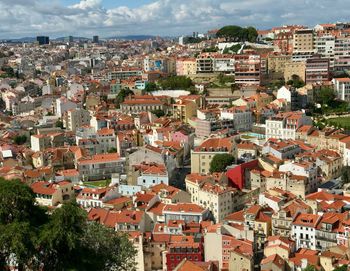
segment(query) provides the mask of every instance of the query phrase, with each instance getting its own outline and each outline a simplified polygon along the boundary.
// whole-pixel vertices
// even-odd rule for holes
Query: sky
[[[52,37],[61,37],[70,35],[88,37],[98,34],[101,38],[115,36],[148,34],[146,35],[177,36],[191,34],[193,31],[203,33],[209,30],[232,24],[244,26],[253,26],[259,29],[266,29],[276,26],[287,24],[304,24],[312,27],[318,23],[327,23],[339,21],[350,21],[350,5],[344,4],[350,0],[201,0],[0,0],[0,38],[15,38],[42,35],[48,35]]]

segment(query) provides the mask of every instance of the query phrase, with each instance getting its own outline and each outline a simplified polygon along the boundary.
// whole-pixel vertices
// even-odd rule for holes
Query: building
[[[93,36],[92,42],[97,44],[98,42],[99,44],[99,36],[95,35],[96,36]]]
[[[227,215],[238,209],[239,203],[235,194],[239,195],[236,189],[220,184],[215,184],[211,179],[205,178],[195,178],[195,176],[191,176],[185,179],[186,185],[186,189],[191,195],[192,203],[198,204],[198,205],[211,211],[212,214],[216,222],[217,223],[221,222]]]
[[[150,98],[134,99],[130,97],[130,98],[125,100],[120,106],[121,112],[125,114],[137,114],[141,112],[145,112],[158,110],[162,111],[166,113],[167,112],[165,104],[160,100],[157,99],[152,96],[148,97]]]
[[[293,41],[293,53],[300,52],[313,52],[314,50],[314,34],[312,29],[299,29],[294,32]]]
[[[169,181],[168,173],[166,168],[165,165],[161,164],[154,163],[146,164],[148,163],[143,163],[139,165],[134,165],[133,168],[138,171],[137,184],[137,185],[149,188],[151,186],[163,184],[168,185]]]
[[[305,83],[308,84],[319,83],[326,82],[330,80],[330,64],[329,59],[323,59],[319,56],[313,56],[313,57],[306,60],[305,77]]]
[[[92,156],[88,158],[83,158],[79,160],[77,165],[80,175],[83,180],[100,180],[106,178],[111,178],[112,174],[119,174],[124,173],[125,162],[125,158],[121,158],[117,153],[106,153],[104,154],[97,154]]]
[[[202,144],[191,151],[191,173],[198,173],[205,174],[209,173],[210,169],[210,164],[213,158],[217,154],[236,154],[236,148],[233,137],[229,137],[227,138],[210,138],[204,141]]]
[[[334,87],[334,89],[336,93],[338,99],[349,102],[350,100],[350,78],[335,78],[332,80]]]
[[[203,247],[201,241],[197,239],[192,236],[172,236],[168,245],[168,250],[166,254],[166,270],[171,271],[175,269],[184,259],[192,260],[196,262],[203,260]]]
[[[303,125],[312,125],[312,121],[310,117],[306,116],[305,113],[296,111],[297,112],[292,112],[280,113],[271,118],[266,120],[266,138],[287,139],[291,139],[296,140],[296,130]]]
[[[234,128],[235,130],[240,131],[250,131],[252,128],[253,122],[252,111],[246,106],[233,106],[235,107],[221,109],[220,115],[220,119],[223,120],[233,120]]]
[[[189,120],[197,115],[197,104],[193,101],[192,100],[180,99],[180,100],[173,104],[173,114],[174,118],[178,119],[185,123],[188,123]]]
[[[72,183],[68,181],[54,182],[40,181],[32,183],[31,188],[35,196],[36,201],[39,205],[52,207],[74,199],[75,193]]]
[[[48,45],[50,42],[50,40],[48,36],[37,36],[37,37],[36,39],[40,46],[41,45]]]
[[[302,213],[297,215],[294,219],[292,223],[292,237],[296,242],[296,249],[303,248],[311,249],[315,250],[316,248],[316,226],[318,223],[321,217],[319,215],[313,214],[304,214]]]
[[[235,83],[239,85],[260,85],[261,77],[261,62],[260,55],[256,55],[250,54],[252,55],[243,54],[245,55],[236,55],[235,58]]]
[[[85,125],[89,125],[91,117],[89,111],[85,110],[86,109],[74,108],[76,109],[72,109],[65,112],[62,118],[63,122],[63,126],[68,130],[75,132],[76,132],[77,128],[81,127]]]
[[[283,74],[285,81],[287,81],[292,80],[294,75],[296,75],[302,80],[305,82],[305,76],[306,62],[304,61],[300,61],[296,62],[292,61],[291,62],[287,62],[285,65],[284,73]]]
[[[192,75],[197,73],[197,60],[194,58],[178,58],[176,61],[176,74],[179,76],[187,76]]]

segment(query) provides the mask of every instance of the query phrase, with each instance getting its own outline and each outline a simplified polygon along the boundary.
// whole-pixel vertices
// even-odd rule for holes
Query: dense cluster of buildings
[[[310,105],[319,106],[315,98],[323,88],[333,89],[336,101],[350,102],[350,23],[319,24],[312,28],[297,25],[278,27],[258,32],[258,43],[239,43],[239,51],[232,51],[237,44],[210,35],[198,43],[186,44],[160,38],[142,41],[99,40],[75,42],[71,37],[66,42],[50,41],[48,37],[38,37],[35,44],[1,44],[0,115],[0,177],[7,180],[18,179],[30,185],[38,204],[57,209],[67,201],[74,200],[87,212],[88,219],[120,232],[127,233],[136,249],[137,270],[210,270],[251,271],[255,270],[300,271],[312,265],[316,270],[329,271],[350,263],[350,194],[342,174],[350,165],[350,137],[344,129],[329,126],[315,127]],[[190,77],[192,83],[188,89],[162,89],[163,82],[180,76]],[[270,83],[276,80],[284,81],[283,85],[273,88]],[[218,159],[223,166],[223,170],[215,170],[214,163]],[[292,84],[296,80],[303,84],[299,88]],[[216,52],[208,52],[207,48],[214,48]],[[231,159],[227,165],[223,157]]]

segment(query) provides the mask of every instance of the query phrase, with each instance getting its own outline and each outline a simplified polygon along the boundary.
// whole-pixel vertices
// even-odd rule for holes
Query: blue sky
[[[102,37],[125,35],[148,34],[164,36],[178,36],[195,32],[201,32],[231,24],[235,24],[243,26],[253,26],[259,29],[266,29],[276,26],[287,24],[303,24],[311,27],[319,23],[326,23],[338,21],[350,21],[350,5],[345,5],[343,0],[313,0],[182,0],[0,0],[0,38],[12,38],[28,36],[47,35],[54,37],[72,35],[87,36],[98,35]]]

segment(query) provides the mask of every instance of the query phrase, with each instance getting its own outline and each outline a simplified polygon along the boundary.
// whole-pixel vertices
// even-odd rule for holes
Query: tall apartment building
[[[244,54],[246,55],[236,55],[235,58],[235,80],[236,84],[243,85],[260,85],[261,75],[261,62],[260,55],[256,55],[252,54],[253,55]]]
[[[293,40],[293,53],[298,52],[313,52],[314,50],[314,34],[312,29],[299,29],[294,32]]]
[[[84,125],[89,125],[91,117],[89,111],[88,111],[84,109],[77,108],[69,110],[63,114],[63,124],[65,128],[69,130],[74,132],[80,127]]]
[[[320,55],[316,55],[306,61],[305,76],[305,80],[306,84],[311,83],[320,83],[331,80],[330,79],[330,63],[329,59],[322,59]]]
[[[192,75],[197,73],[197,60],[194,58],[182,58],[176,60],[176,74],[179,76],[183,76]]]
[[[197,73],[212,73],[213,71],[213,60],[210,54],[202,54],[198,56],[196,60],[197,62]]]

